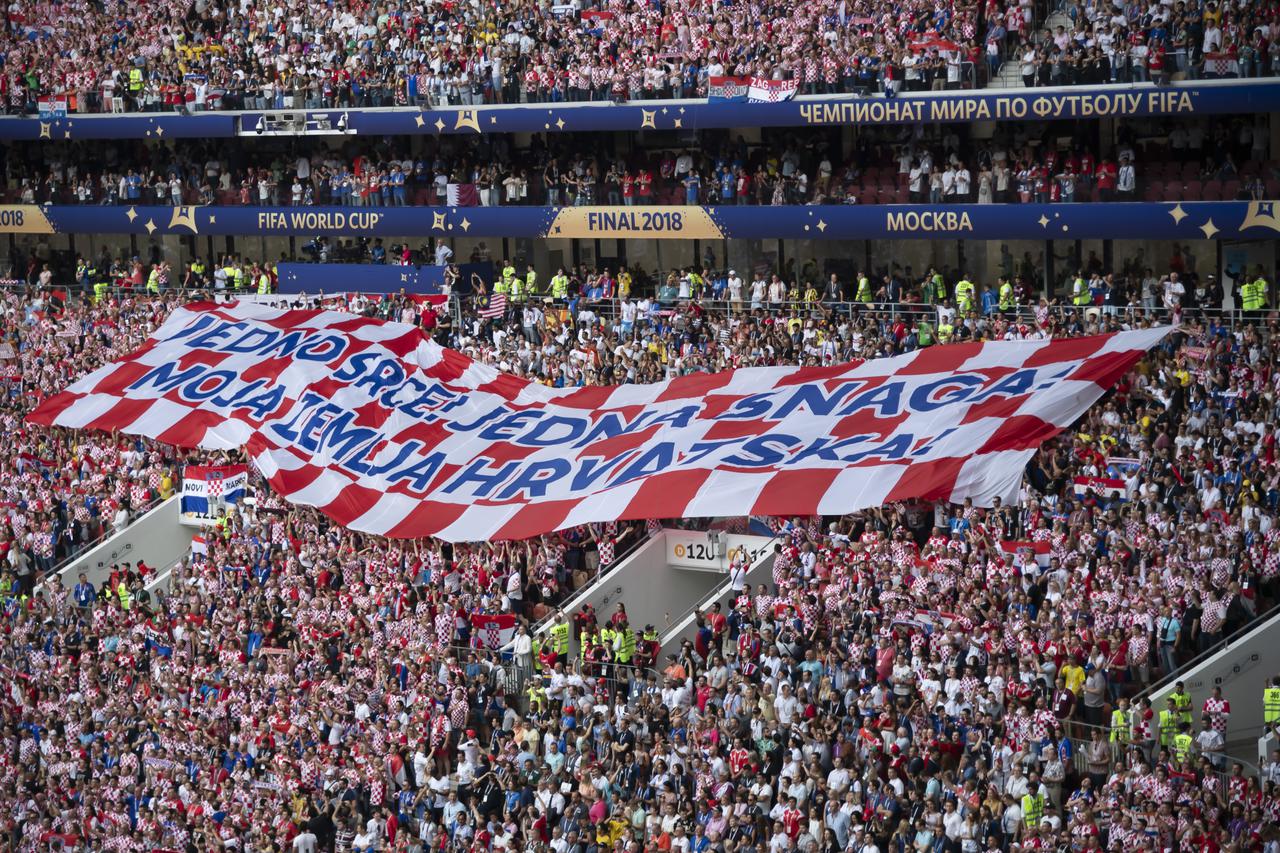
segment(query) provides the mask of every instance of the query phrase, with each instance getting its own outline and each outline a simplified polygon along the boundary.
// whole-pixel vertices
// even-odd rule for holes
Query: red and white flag
[[[1105,498],[1117,498],[1123,501],[1127,495],[1126,480],[1117,478],[1080,476],[1073,479],[1073,489],[1076,497],[1084,497],[1088,491],[1092,490],[1095,495]]]
[[[500,293],[494,293],[487,296],[477,304],[477,312],[480,317],[490,319],[503,317],[508,307],[508,303],[506,294]]]
[[[752,77],[748,88],[747,97],[749,102],[759,102],[774,103],[792,100],[797,93],[800,80],[794,79],[785,81],[777,80],[769,80],[757,77]]]
[[[1204,53],[1204,73],[1221,76],[1238,75],[1239,67],[1236,57],[1226,52]]]
[[[466,206],[479,206],[480,199],[477,185],[471,184],[447,183],[446,204],[451,207]]]
[[[1051,547],[1048,541],[1013,541],[1008,540],[1000,542],[1000,550],[1005,554],[1013,556],[1014,565],[1021,567],[1026,565],[1033,561],[1042,568],[1046,568],[1050,565]]]
[[[249,303],[200,303],[177,310],[142,348],[119,362],[102,366],[35,409],[31,422],[75,429],[117,430],[188,448],[243,449],[275,491],[296,504],[317,507],[341,526],[379,535],[464,541],[518,539],[595,521],[681,517],[842,514],[897,501],[971,499],[978,507],[1015,499],[1026,463],[1041,444],[1067,427],[1170,331],[1165,327],[1070,339],[970,342],[930,347],[895,357],[817,367],[780,366],[688,375],[660,383],[556,389],[499,371],[439,346],[417,327],[332,311],[290,310]]]
[[[511,613],[497,614],[483,614],[471,613],[470,618],[473,636],[484,648],[495,649],[500,648],[508,643],[514,638],[516,625],[516,617]]]

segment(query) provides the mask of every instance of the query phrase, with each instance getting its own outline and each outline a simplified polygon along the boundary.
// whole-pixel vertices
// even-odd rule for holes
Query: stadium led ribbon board
[[[159,236],[177,235],[393,237],[449,237],[711,239],[800,239],[813,240],[957,238],[987,240],[1113,239],[1226,240],[1274,239],[1280,232],[1276,201],[947,205],[659,206],[508,207],[330,207],[112,206],[0,206],[0,234],[114,233]]]
[[[1052,87],[973,91],[901,93],[896,97],[844,95],[800,97],[774,102],[687,99],[662,101],[520,104],[466,107],[293,110],[115,115],[69,115],[45,118],[0,118],[0,140],[64,141],[94,139],[152,139],[252,137],[258,135],[472,135],[498,133],[653,132],[685,133],[702,129],[860,125],[912,125],[927,122],[1094,120],[1102,118],[1265,114],[1280,111],[1280,80],[1258,79],[1183,82],[1167,86],[1148,84]]]

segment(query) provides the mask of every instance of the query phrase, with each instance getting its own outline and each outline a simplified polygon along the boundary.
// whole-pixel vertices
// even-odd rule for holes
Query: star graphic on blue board
[[[1179,203],[1168,212],[1176,224],[1180,224],[1183,218],[1186,218],[1187,214]]]
[[[195,214],[196,212],[196,207],[191,205],[175,206],[172,212],[170,221],[168,226],[170,230],[180,226],[189,228],[193,234],[198,232],[198,227]]]

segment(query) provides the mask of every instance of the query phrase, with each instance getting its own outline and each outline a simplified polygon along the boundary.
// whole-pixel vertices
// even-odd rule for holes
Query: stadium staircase
[[[1178,681],[1183,681],[1190,694],[1197,727],[1204,700],[1210,696],[1214,687],[1221,688],[1223,697],[1230,703],[1231,712],[1225,735],[1225,751],[1231,758],[1244,762],[1257,762],[1259,741],[1263,731],[1262,691],[1265,683],[1280,673],[1280,658],[1274,651],[1280,644],[1280,604],[1258,619],[1179,668],[1176,672],[1153,687],[1147,694],[1151,698],[1152,709],[1158,713]]]
[[[1017,55],[1008,57],[1001,67],[999,73],[988,83],[988,88],[1024,88],[1021,72],[1021,52]],[[1054,11],[1049,15],[1044,24],[1035,28],[1034,32],[1037,39],[1043,30],[1048,29],[1052,34],[1058,26],[1062,26],[1069,32],[1073,29],[1073,24],[1069,16],[1060,11]]]
[[[668,637],[676,636],[678,627],[690,622],[697,608],[689,605],[719,598],[728,587],[728,552],[736,547],[763,548],[772,541],[767,537],[664,529],[642,542],[602,574],[580,588],[558,608],[551,609],[533,628],[534,636],[545,637],[559,609],[570,618],[589,604],[601,622],[611,618],[619,603],[624,603],[630,625],[639,632],[652,625],[666,647]],[[699,552],[707,557],[691,558],[689,543],[700,541],[705,543]],[[571,638],[571,656],[578,656],[577,636]],[[773,549],[768,548],[770,566]]]
[[[734,595],[728,576],[722,576],[719,583],[685,612],[671,621],[665,632],[661,634],[661,650],[659,660],[664,660],[667,655],[677,654],[685,640],[693,641],[697,631],[699,615],[709,612],[716,602],[720,602],[724,613],[733,607]],[[759,547],[745,577],[745,582],[751,589],[762,583],[768,584],[772,582],[772,568],[775,556],[772,545],[775,540],[764,537],[755,537],[760,540]]]
[[[112,565],[127,562],[135,565],[141,561],[152,567],[169,566],[187,553],[196,530],[179,522],[179,496],[175,495],[159,504],[139,517],[123,530],[110,536],[68,561],[56,571],[65,589],[70,590],[77,584],[79,574],[83,572],[97,588],[109,577]]]

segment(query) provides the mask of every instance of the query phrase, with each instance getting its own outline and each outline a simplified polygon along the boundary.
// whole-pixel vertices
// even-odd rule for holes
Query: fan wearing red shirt
[[[1097,169],[1096,175],[1100,201],[1111,201],[1114,197],[1118,174],[1118,169],[1115,163],[1108,157],[1104,157]]]
[[[782,822],[788,837],[795,841],[800,834],[802,822],[805,816],[803,811],[798,808],[794,797],[788,797],[787,805],[782,814]]]
[[[399,821],[394,809],[386,808],[386,836],[390,845],[394,846],[399,828]]]
[[[644,168],[640,172],[636,180],[638,185],[638,197],[640,205],[648,205],[651,201],[653,178],[652,174],[648,168]]]

